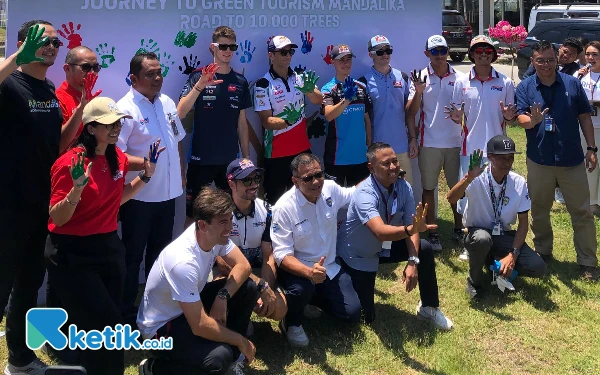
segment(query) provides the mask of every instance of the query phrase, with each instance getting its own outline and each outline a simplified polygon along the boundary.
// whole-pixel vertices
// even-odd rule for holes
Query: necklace
[[[103,160],[99,158],[99,159],[101,162],[102,172],[106,172],[108,169],[108,167],[105,161],[106,160]]]

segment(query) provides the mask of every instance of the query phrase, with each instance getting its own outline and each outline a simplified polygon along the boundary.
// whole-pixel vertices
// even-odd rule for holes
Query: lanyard
[[[505,177],[501,189],[500,194],[497,200],[495,195],[494,188],[492,180],[493,178],[491,173],[489,166],[487,170],[488,176],[488,181],[490,190],[490,194],[492,205],[494,212],[494,221],[499,223],[502,209],[502,202],[504,201],[505,193],[508,177],[508,176]]]
[[[596,87],[597,84],[600,83],[600,72],[598,76],[598,77],[594,82],[592,79],[592,72],[589,73],[589,74],[591,98],[591,100],[594,100],[594,94]]]
[[[391,215],[388,211],[388,209],[389,195],[386,199],[383,192],[379,186],[379,184],[371,174],[371,176],[374,184],[378,190],[380,194],[385,205],[386,210],[386,214],[387,224],[389,224],[393,218],[395,213],[393,211]],[[393,196],[392,207],[392,212],[394,203],[397,199],[398,195],[394,184]]]

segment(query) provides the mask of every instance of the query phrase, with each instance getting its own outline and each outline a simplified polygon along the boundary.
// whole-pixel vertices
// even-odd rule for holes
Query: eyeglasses
[[[535,63],[541,65],[550,64],[550,65],[555,63],[556,61],[556,59],[555,58],[551,58],[545,59],[539,58],[534,60]]]
[[[117,127],[122,127],[122,124],[120,120],[116,122],[111,124],[101,124],[106,127],[107,131],[111,131]]]
[[[474,49],[474,53],[478,55],[484,54],[484,53],[488,55],[494,54],[494,48],[490,47],[479,47]]]
[[[55,48],[58,48],[63,45],[59,38],[49,38],[44,42],[43,47],[47,47],[47,46],[51,45]]]
[[[257,174],[253,177],[248,176],[242,179],[237,180],[241,182],[245,187],[249,187],[250,186],[254,183],[255,184],[260,184],[262,177],[262,175],[261,174]]]
[[[429,50],[429,52],[434,56],[442,55],[442,56],[447,54],[448,52],[448,48],[434,48]]]
[[[384,54],[391,55],[393,53],[393,49],[391,48],[386,48],[388,49],[384,49],[378,50],[375,52],[377,56],[383,56]]]
[[[238,45],[236,44],[226,44],[212,43],[217,46],[220,51],[225,51],[228,49],[232,50],[230,51],[235,51],[238,49]]]
[[[310,183],[314,180],[312,179],[320,179],[324,178],[324,172],[322,171],[315,173],[314,174],[303,177],[296,177],[302,180],[302,181],[306,183]]]
[[[284,56],[284,57],[288,55],[293,56],[295,53],[295,49],[291,49],[287,50],[283,49],[285,50],[273,51],[274,52],[278,52],[282,55],[280,56]]]
[[[92,70],[97,73],[102,69],[101,65],[97,63],[92,65],[92,64],[89,63],[77,64],[72,63],[68,65],[77,66],[79,66],[83,72],[87,73],[91,71]]]

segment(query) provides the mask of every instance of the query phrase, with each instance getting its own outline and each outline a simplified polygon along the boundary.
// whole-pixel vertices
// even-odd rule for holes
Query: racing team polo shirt
[[[543,85],[536,74],[520,82],[516,92],[518,115],[529,111],[533,103],[542,103],[542,109],[550,108],[548,113],[553,117],[556,128],[555,132],[545,131],[543,121],[531,128],[525,130],[527,141],[526,153],[527,157],[537,164],[549,166],[570,167],[576,166],[583,162],[584,156],[581,144],[579,118],[580,114],[592,112],[592,110],[581,83],[575,77],[562,73],[557,73],[555,82],[549,86]]]
[[[65,125],[67,121],[71,118],[77,107],[81,103],[82,92],[75,89],[68,84],[66,80],[56,89],[56,96],[63,114],[63,121],[62,125]],[[73,144],[77,139],[81,133],[83,129],[83,123],[81,122],[75,136],[71,142],[69,142],[69,146]],[[69,149],[68,146],[65,151]]]
[[[452,101],[458,109],[464,101],[464,116],[465,124],[462,128],[462,138],[461,156],[470,155],[475,149],[482,149],[485,157],[487,157],[486,145],[491,138],[497,135],[506,134],[505,123],[500,105],[501,100],[505,106],[514,104],[515,89],[512,81],[504,75],[498,72],[492,67],[490,76],[484,81],[480,81],[476,75],[473,67],[470,73],[459,78],[455,82]]]
[[[270,230],[272,218],[270,205],[266,202],[258,198],[251,202],[251,210],[246,216],[236,207],[233,213],[233,227],[229,235],[229,239],[240,249],[247,259],[252,267],[255,268],[262,266],[263,258],[262,250],[261,246],[262,242],[271,242],[270,234]]]
[[[282,112],[285,106],[292,103],[298,110],[304,103],[304,94],[294,87],[303,85],[303,81],[300,75],[290,68],[288,68],[288,75],[287,79],[278,75],[271,66],[268,72],[255,83],[254,92],[254,107],[256,112],[267,110],[272,110],[274,117]],[[302,114],[299,120],[284,129],[276,130],[264,130],[264,145],[265,153],[264,157],[269,158],[277,158],[294,155],[298,154],[309,149],[311,145],[308,138],[305,110],[302,110]]]
[[[409,151],[408,140],[408,135],[405,120],[405,107],[408,100],[409,92],[409,87],[407,81],[399,70],[392,68],[388,74],[383,74],[379,72],[372,66],[368,73],[359,79],[367,87],[367,91],[371,98],[373,106],[372,112],[370,115],[372,123],[372,142],[384,142],[390,144],[397,154],[405,153]]]
[[[348,205],[355,187],[347,188],[340,187],[337,183],[331,180],[325,180],[320,197],[315,204],[309,202],[295,186],[284,194],[273,207],[273,223],[271,227],[271,236],[273,248],[273,253],[276,263],[280,265],[284,258],[289,255],[293,256],[305,265],[311,268],[319,261],[321,257],[325,257],[324,265],[328,278],[333,279],[338,273],[341,267],[336,261],[337,216],[338,210]]]
[[[162,93],[158,94],[153,103],[133,88],[116,103],[121,112],[131,115],[132,119],[122,118],[122,127],[117,145],[122,151],[136,157],[148,157],[150,145],[160,138],[159,148],[166,147],[159,157],[152,179],[133,199],[144,202],[161,202],[176,198],[183,193],[182,185],[180,159],[178,146],[180,141],[185,137],[185,131],[177,114],[176,106],[172,99]],[[127,173],[125,184],[130,182],[139,174],[138,170]]]
[[[445,107],[449,105],[452,101],[454,87],[456,80],[465,74],[457,72],[448,64],[448,71],[446,75],[442,77],[435,74],[433,67],[429,64],[426,68],[421,71],[421,77],[426,76],[426,87],[422,95],[419,117],[419,143],[420,147],[444,148],[453,148],[460,147],[462,142],[461,131],[461,127],[449,118],[446,118]],[[410,89],[409,100],[413,99],[416,93],[414,84],[411,80]]]

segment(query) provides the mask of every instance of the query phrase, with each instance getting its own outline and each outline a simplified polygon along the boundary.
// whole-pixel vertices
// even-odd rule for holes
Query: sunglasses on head
[[[480,55],[484,53],[488,55],[490,55],[494,54],[494,48],[490,47],[478,47],[474,49],[474,53],[478,55]]]
[[[324,172],[322,171],[315,173],[314,174],[303,177],[297,177],[300,179],[304,182],[306,183],[310,183],[314,180],[312,179],[322,179],[324,176]]]
[[[84,73],[87,73],[91,71],[92,70],[96,73],[98,73],[101,69],[102,68],[100,64],[97,63],[92,65],[93,64],[88,63],[85,63],[81,64],[68,64],[74,66],[79,66]]]
[[[274,51],[274,52],[278,52],[282,55],[280,56],[287,56],[289,54],[291,56],[293,56],[295,53],[295,49],[291,49],[287,50],[283,49],[285,50]]]
[[[254,177],[248,176],[242,179],[237,180],[241,182],[245,187],[249,187],[250,186],[254,183],[258,184],[260,183],[262,178],[261,174],[256,174]]]
[[[232,50],[230,51],[235,51],[238,49],[238,45],[236,44],[221,44],[215,43],[220,51],[225,51],[228,49]]]
[[[62,42],[58,39],[60,38],[49,38],[44,42],[43,46],[46,47],[50,45],[51,45],[55,48],[60,48],[58,47],[62,46]]]
[[[429,50],[430,53],[434,56],[442,55],[442,56],[447,54],[448,52],[448,48],[443,48],[443,47],[441,48],[434,48]]]

